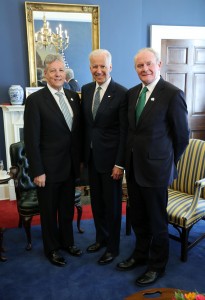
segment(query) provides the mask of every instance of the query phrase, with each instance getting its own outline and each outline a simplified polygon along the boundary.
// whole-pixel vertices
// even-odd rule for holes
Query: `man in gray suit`
[[[131,257],[117,264],[117,269],[123,271],[130,270],[141,264],[147,264],[146,272],[136,279],[136,284],[140,286],[146,286],[153,283],[164,274],[169,254],[169,239],[168,232],[167,203],[168,187],[177,175],[176,165],[179,159],[189,142],[189,132],[187,118],[187,108],[184,93],[178,88],[170,83],[163,80],[160,75],[161,62],[157,53],[152,48],[146,48],[139,51],[135,57],[135,68],[142,83],[132,88],[128,92],[128,137],[126,149],[126,174],[130,208],[131,224],[136,237],[136,245]],[[142,100],[144,100],[143,108],[141,106]]]
[[[82,88],[82,108],[84,135],[84,142],[83,146],[84,154],[84,162],[88,167],[91,196],[91,202],[96,231],[96,238],[95,243],[90,245],[87,249],[87,252],[92,253],[98,251],[103,247],[106,247],[106,251],[98,261],[101,266],[112,262],[119,253],[122,200],[122,179],[124,171],[125,148],[127,133],[127,106],[126,93],[127,89],[117,83],[111,78],[110,73],[112,69],[111,55],[107,50],[99,49],[90,53],[90,69],[95,81],[85,85]],[[96,103],[99,105],[98,110]]]
[[[80,100],[78,94],[69,90],[63,89],[63,85],[65,81],[65,67],[63,59],[60,55],[48,55],[45,60],[45,68],[44,72],[47,83],[46,87],[30,95],[26,100],[24,118],[24,136],[26,152],[28,159],[30,173],[37,187],[37,191],[40,209],[42,234],[45,254],[52,263],[58,266],[64,266],[67,262],[58,250],[63,249],[70,254],[76,256],[80,256],[83,252],[74,245],[73,229],[72,224],[74,212],[75,190],[75,183],[77,178],[79,178],[80,168],[81,133]],[[65,110],[69,118],[64,116]],[[63,102],[64,108],[61,107]]]

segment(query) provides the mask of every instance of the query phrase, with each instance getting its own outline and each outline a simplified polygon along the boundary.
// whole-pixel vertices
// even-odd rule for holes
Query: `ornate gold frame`
[[[36,57],[35,53],[34,34],[34,28],[33,11],[40,11],[59,12],[63,12],[86,13],[90,13],[92,16],[92,50],[100,48],[99,27],[99,6],[93,5],[88,5],[66,4],[49,3],[37,2],[25,2],[26,23],[27,29],[28,54],[29,60],[30,85],[31,86],[37,86],[36,69]]]

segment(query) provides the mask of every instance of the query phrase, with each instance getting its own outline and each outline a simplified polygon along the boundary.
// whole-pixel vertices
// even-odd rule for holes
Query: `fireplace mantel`
[[[21,140],[21,133],[23,130],[23,123],[24,105],[12,105],[5,103],[7,104],[1,104],[0,107],[2,108],[3,114],[4,131],[6,156],[7,170],[11,167],[11,163],[9,149],[10,145]],[[11,181],[10,180],[9,185],[1,185],[0,188],[5,190],[1,191],[0,190],[0,194],[2,194],[6,196],[9,194],[9,197],[12,201],[14,197],[15,199],[15,195],[13,187],[13,182]],[[6,189],[9,189],[9,193],[6,191]]]
[[[22,105],[14,105],[2,104],[4,105],[0,105],[3,111],[4,132],[5,139],[6,155],[7,165],[7,169],[9,169],[11,165],[9,150],[10,145],[13,143],[20,141],[20,128],[22,131],[23,127],[23,120],[24,106]]]

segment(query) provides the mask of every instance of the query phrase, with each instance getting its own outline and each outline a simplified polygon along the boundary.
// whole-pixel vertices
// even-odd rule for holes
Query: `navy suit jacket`
[[[49,90],[46,85],[46,87],[32,94],[26,99],[24,117],[24,137],[26,152],[28,158],[31,176],[34,177],[41,175],[45,173],[47,182],[57,182],[66,180],[70,174],[72,166],[76,178],[79,178],[80,166],[81,136],[80,100],[78,94],[69,90],[64,90],[66,96],[73,111],[73,123],[72,130],[69,129],[62,113],[56,101]]]
[[[79,84],[75,79],[71,79],[69,82],[69,85],[71,90],[76,92],[80,92],[81,89]]]
[[[85,166],[88,162],[90,157],[91,143],[92,145],[92,149],[93,157],[97,171],[102,173],[105,172],[110,172],[115,165],[124,167],[125,159],[125,151],[127,132],[127,100],[126,95],[127,89],[115,82],[112,79],[102,99],[96,115],[95,120],[93,120],[92,109],[92,103],[96,85],[95,81],[82,87],[82,114],[83,118],[84,140],[83,149],[84,147],[84,160]]]
[[[128,92],[128,120],[129,124],[127,145],[126,162],[126,171],[128,180],[132,161],[136,181],[140,186],[153,187],[168,186],[177,175],[176,165],[179,159],[189,142],[189,131],[187,117],[187,108],[184,94],[180,89],[168,82],[160,78],[145,106],[145,107],[136,126],[135,107],[142,85],[140,84],[132,88]]]

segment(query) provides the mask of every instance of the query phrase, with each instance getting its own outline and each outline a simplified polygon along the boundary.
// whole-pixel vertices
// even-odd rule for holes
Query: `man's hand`
[[[46,177],[46,175],[44,174],[41,175],[34,178],[34,182],[37,186],[41,187],[45,187]]]
[[[115,180],[118,180],[122,178],[124,173],[124,170],[116,166],[114,166],[113,170],[112,168],[112,173],[111,177]]]

